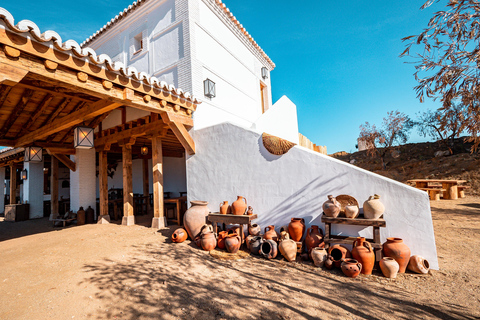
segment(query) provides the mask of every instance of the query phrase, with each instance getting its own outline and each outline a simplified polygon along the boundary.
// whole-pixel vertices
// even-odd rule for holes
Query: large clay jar
[[[255,235],[255,236],[260,234],[261,230],[261,227],[257,224],[251,224],[253,225],[249,225],[248,230],[250,235]]]
[[[226,250],[230,253],[237,253],[241,245],[241,239],[239,235],[237,234],[229,234],[225,239],[225,246]]]
[[[277,242],[278,240],[278,235],[276,231],[275,230],[275,226],[273,225],[269,225],[271,226],[265,227],[264,232],[264,237],[263,235],[264,240],[273,240]]]
[[[311,256],[315,266],[318,267],[323,267],[327,259],[328,255],[326,248],[314,247],[311,252]]]
[[[427,260],[426,260],[422,257],[418,255],[414,255],[410,257],[408,266],[408,270],[409,270],[416,273],[427,274],[429,271],[429,264]]]
[[[260,247],[263,242],[263,238],[260,236],[256,236],[250,240],[250,252],[255,255],[259,255]]]
[[[205,251],[209,251],[213,250],[216,246],[217,242],[215,236],[216,235],[212,232],[208,232],[201,235],[201,246]]]
[[[333,263],[335,267],[340,268],[342,260],[349,258],[351,258],[351,252],[345,246],[339,245],[337,245],[339,244],[331,246],[328,250],[328,254],[332,257]]]
[[[188,236],[187,232],[182,228],[179,228],[175,230],[171,237],[172,242],[176,243],[180,243],[186,240]]]
[[[367,275],[371,275],[375,262],[375,254],[373,249],[370,243],[366,241],[364,237],[358,237],[356,241],[354,242],[352,252],[351,250],[352,257],[362,264],[362,268],[361,273]]]
[[[302,241],[303,236],[305,232],[306,227],[305,224],[305,220],[302,218],[291,218],[291,221],[288,226],[288,230],[291,240],[298,242]]]
[[[274,259],[277,255],[277,243],[273,240],[266,240],[260,245],[260,249],[259,251],[261,256],[267,259]]]
[[[84,207],[80,207],[78,211],[77,212],[77,226],[84,225],[85,223],[85,212],[83,208]]]
[[[363,206],[364,218],[367,219],[379,219],[383,214],[385,210],[385,209],[384,205],[380,202],[380,196],[375,194],[374,196],[370,196],[368,200],[364,202]]]
[[[410,260],[410,256],[411,252],[408,246],[404,244],[402,238],[395,238],[391,237],[386,239],[388,240],[383,244],[383,257],[390,257],[395,259],[399,265],[399,273],[404,273]]]
[[[350,205],[345,207],[345,217],[348,218],[352,219],[356,218],[359,214],[359,207],[355,205]]]
[[[396,261],[395,259],[388,257],[384,257],[379,263],[380,268],[384,276],[388,278],[396,278],[397,274],[399,270],[399,265]]]
[[[227,214],[228,212],[229,204],[228,206],[228,201],[222,201],[224,202],[220,204],[219,213],[222,214]]]
[[[95,222],[95,218],[94,209],[89,206],[85,211],[85,223],[88,224],[94,224]]]
[[[349,277],[353,278],[357,277],[360,273],[362,269],[362,264],[356,260],[354,259],[346,259],[342,261],[341,265],[341,269],[344,274]]]
[[[278,246],[280,253],[290,262],[294,261],[296,260],[297,250],[297,243],[289,238],[289,234],[285,232],[283,237]]]
[[[308,251],[310,253],[313,248],[318,247],[324,247],[325,245],[324,241],[323,240],[323,231],[316,225],[312,225],[311,227],[307,229],[307,234],[305,239],[305,243]]]
[[[227,237],[228,233],[227,231],[222,231],[218,233],[217,246],[220,249],[225,249],[225,238]]]
[[[245,198],[241,196],[237,196],[237,200],[236,201],[232,203],[232,213],[235,215],[244,215],[247,207],[247,202]]]
[[[209,214],[209,210],[207,206],[209,202],[203,201],[191,201],[191,207],[185,212],[183,220],[184,225],[187,232],[191,239],[194,240],[198,236],[203,225],[206,223],[208,214]]]
[[[323,210],[324,214],[328,217],[336,218],[339,214],[341,210],[341,205],[332,195],[328,195],[328,199],[323,205]]]

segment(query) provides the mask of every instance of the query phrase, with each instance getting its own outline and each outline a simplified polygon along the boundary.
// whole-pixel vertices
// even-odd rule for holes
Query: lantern
[[[216,96],[215,84],[216,83],[211,80],[207,78],[204,82],[204,95],[207,97],[212,98]]]
[[[94,129],[89,127],[76,127],[74,130],[74,147],[77,148],[86,149],[90,149],[94,147]]]
[[[24,161],[27,162],[40,162],[43,160],[42,149],[43,148],[37,147],[32,146],[30,147],[26,147],[24,153]]]
[[[262,67],[261,70],[261,74],[263,79],[269,78],[268,77],[268,71],[266,67]]]
[[[21,180],[27,180],[27,169],[23,169],[22,171],[21,169]]]
[[[140,151],[141,155],[147,155],[148,153],[148,147],[144,145],[145,146],[142,146]]]

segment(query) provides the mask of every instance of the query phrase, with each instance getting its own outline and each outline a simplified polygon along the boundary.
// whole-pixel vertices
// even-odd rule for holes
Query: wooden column
[[[148,162],[148,158],[143,158],[143,195],[146,202],[146,209],[149,214],[151,212],[149,196],[149,179]]]
[[[10,164],[10,204],[16,204],[16,186],[17,182],[16,175],[16,167],[12,164]]]
[[[154,135],[152,138],[152,158],[153,180],[153,188],[154,216],[152,222],[152,228],[157,229],[162,228],[166,226],[166,220],[164,216],[163,189],[163,163],[162,144],[161,137]]]
[[[56,219],[58,217],[59,213],[59,204],[58,197],[59,193],[58,184],[58,160],[55,156],[51,156],[51,165],[50,182],[51,204],[51,209],[50,220]]]
[[[107,169],[108,171],[107,164],[107,151],[100,151],[99,154],[99,210],[100,210],[97,224],[108,224],[110,221],[110,217],[108,211],[108,180]]]
[[[124,215],[122,221],[122,225],[134,225],[135,223],[133,207],[134,204],[133,199],[132,169],[132,152],[131,145],[127,144],[123,144],[122,147],[123,176],[123,191],[124,209],[123,211]]]

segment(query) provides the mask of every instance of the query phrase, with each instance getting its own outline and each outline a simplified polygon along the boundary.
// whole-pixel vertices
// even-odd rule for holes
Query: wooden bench
[[[469,186],[460,185],[456,188],[458,188],[458,197],[461,198],[465,198],[465,194],[464,189],[467,189],[471,187]]]
[[[71,222],[77,219],[75,218],[71,218],[67,219],[57,218],[59,219],[55,219],[51,220],[53,221],[53,226],[54,228],[56,226],[56,222],[59,222],[63,224],[63,227],[65,227],[67,222]]]
[[[447,190],[440,187],[430,187],[428,188],[417,188],[419,189],[428,192],[430,200],[440,200],[440,194],[446,191]]]

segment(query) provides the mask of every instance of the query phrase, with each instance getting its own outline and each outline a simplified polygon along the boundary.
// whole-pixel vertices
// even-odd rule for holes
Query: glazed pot
[[[355,205],[350,205],[352,206],[346,206],[345,209],[345,217],[348,218],[352,219],[356,218],[359,214],[359,207]]]
[[[277,243],[273,240],[266,240],[260,245],[260,249],[259,252],[261,256],[267,259],[274,259],[277,255]]]
[[[392,237],[387,239],[387,241],[383,245],[383,257],[390,257],[395,259],[399,265],[399,273],[404,273],[410,260],[410,256],[411,252],[408,246],[404,244],[402,238],[396,238]]]
[[[78,211],[77,212],[77,226],[84,225],[86,222],[85,212],[83,208],[84,207],[80,207]]]
[[[313,247],[311,252],[311,256],[315,266],[318,267],[320,267],[324,266],[328,256],[327,250],[325,248],[315,247]]]
[[[395,259],[388,257],[384,257],[379,263],[380,268],[384,276],[388,278],[396,278],[397,274],[399,270],[399,265],[396,261]]]
[[[251,224],[253,225],[249,225],[248,230],[250,235],[255,235],[255,236],[260,234],[261,230],[260,226],[257,224]]]
[[[225,249],[225,238],[227,237],[228,233],[227,231],[222,231],[218,233],[217,245],[219,249]]]
[[[229,207],[228,202],[229,201],[222,201],[224,202],[220,204],[219,213],[222,214],[227,214],[228,212]]]
[[[358,276],[360,273],[362,269],[362,264],[355,259],[344,259],[341,264],[341,269],[344,274],[348,277],[354,278]]]
[[[237,253],[241,245],[241,239],[239,235],[237,234],[229,234],[225,239],[225,246],[226,250],[230,253]]]
[[[305,220],[302,218],[291,218],[291,221],[288,226],[288,231],[290,235],[291,240],[298,242],[302,241],[303,236],[305,232],[306,227],[305,224]]]
[[[260,236],[254,236],[250,241],[250,252],[255,255],[259,255],[260,247],[263,242],[263,238]]]
[[[289,238],[289,234],[284,231],[283,231],[282,235],[282,239],[277,247],[284,258],[290,262],[291,262],[296,260],[297,250],[297,243]]]
[[[203,201],[191,201],[191,207],[185,212],[183,220],[184,225],[187,232],[191,239],[195,240],[197,236],[198,236],[203,225],[206,223],[208,214],[210,212],[207,206],[209,202]]]
[[[232,209],[232,213],[235,215],[244,215],[247,207],[247,202],[245,198],[241,196],[237,196],[237,200],[234,202],[233,202],[231,207]]]
[[[351,258],[351,253],[345,246],[339,245],[337,245],[339,244],[331,246],[328,250],[328,254],[332,257],[333,263],[335,267],[340,268],[342,260],[349,258]]]
[[[172,242],[176,243],[180,243],[186,240],[188,236],[187,232],[182,228],[179,228],[175,230],[171,237]]]
[[[339,214],[341,209],[341,205],[332,195],[328,195],[328,199],[323,205],[323,210],[324,214],[328,217],[336,218]]]
[[[427,260],[422,257],[418,255],[414,255],[410,257],[408,267],[406,268],[411,271],[416,273],[427,274],[429,271],[429,264]]]
[[[212,232],[206,232],[208,233],[203,233],[201,237],[201,247],[206,251],[210,251],[214,249],[215,249],[217,242],[215,236],[216,235]]]
[[[379,219],[383,214],[385,210],[385,209],[384,205],[380,202],[380,196],[375,194],[374,196],[370,196],[368,200],[364,202],[363,206],[364,218],[367,219]]]
[[[253,215],[253,208],[250,206],[248,206],[247,215]]]
[[[375,254],[370,242],[366,241],[364,237],[358,237],[354,243],[351,253],[353,258],[362,264],[362,268],[361,273],[367,275],[371,275],[375,262]]]
[[[263,235],[264,240],[271,240],[278,241],[278,235],[276,231],[275,230],[275,226],[273,225],[269,225],[271,226],[265,227],[264,232],[264,237]]]
[[[324,247],[325,245],[324,241],[323,240],[323,231],[316,225],[312,225],[311,227],[307,229],[307,234],[305,239],[305,243],[308,251],[310,253],[313,248],[316,247]]]

